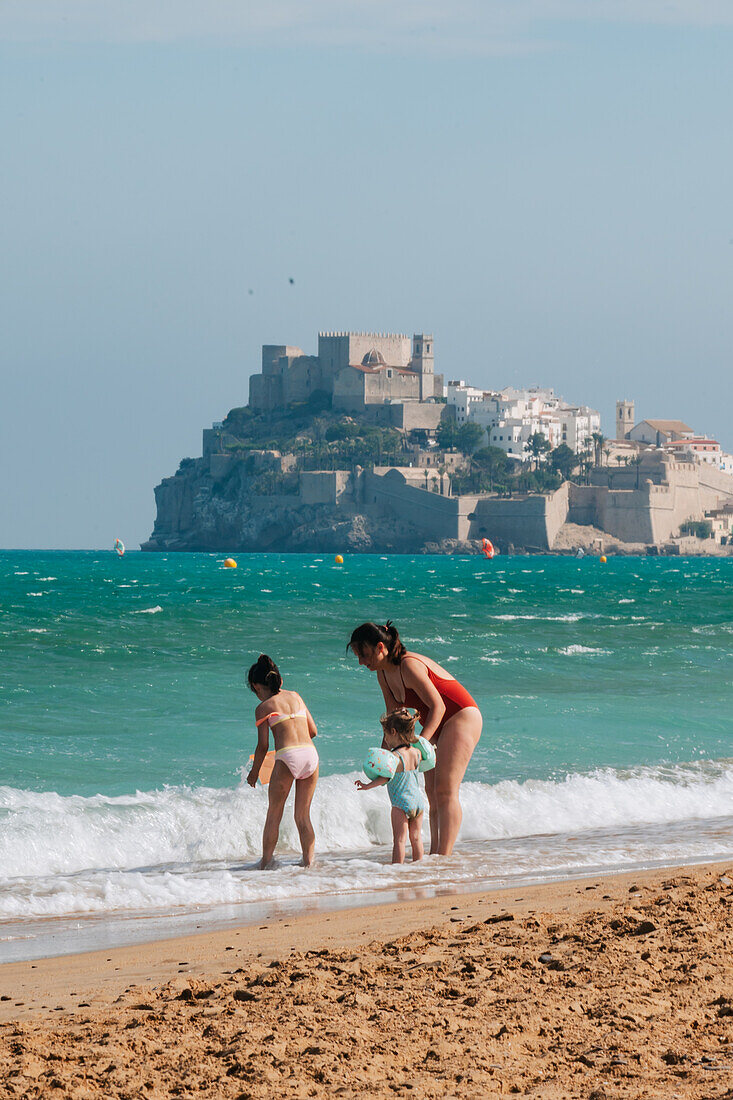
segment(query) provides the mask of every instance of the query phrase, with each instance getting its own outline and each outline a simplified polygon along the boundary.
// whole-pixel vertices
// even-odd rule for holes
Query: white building
[[[675,454],[692,454],[698,462],[712,466],[721,471],[733,475],[733,456],[722,451],[719,441],[701,437],[694,437],[669,442],[664,445],[664,449]]]
[[[486,433],[486,445],[502,448],[513,459],[522,460],[527,457],[526,444],[533,434],[540,433],[545,436],[553,449],[563,443],[577,453],[584,451],[593,433],[600,431],[600,414],[586,406],[569,406],[550,389],[532,388],[522,390],[509,387],[501,391],[481,391],[466,385],[464,381],[448,382],[446,394],[448,404],[454,406],[458,425],[471,421],[482,427]]]
[[[453,406],[455,410],[456,423],[461,427],[469,418],[469,411],[471,404],[491,395],[490,393],[467,385],[464,380],[450,380],[445,388],[445,393],[447,404]]]

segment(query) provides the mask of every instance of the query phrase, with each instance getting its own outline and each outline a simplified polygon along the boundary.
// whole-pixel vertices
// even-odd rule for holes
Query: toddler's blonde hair
[[[384,714],[380,719],[383,730],[395,733],[400,739],[400,744],[409,747],[416,741],[417,737],[415,731],[416,715],[406,707],[402,707]]]

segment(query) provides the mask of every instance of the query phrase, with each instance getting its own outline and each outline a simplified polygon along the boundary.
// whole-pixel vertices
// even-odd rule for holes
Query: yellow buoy
[[[227,558],[224,562],[224,568],[232,568],[237,569],[237,562],[232,558]]]
[[[335,557],[335,563],[340,565],[343,564],[344,560],[343,556],[339,554],[338,553]]]
[[[601,555],[599,561],[600,559],[600,562],[605,564],[607,561],[607,559],[605,555]]]

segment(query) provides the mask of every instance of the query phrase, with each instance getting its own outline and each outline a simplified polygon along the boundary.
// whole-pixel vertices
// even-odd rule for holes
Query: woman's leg
[[[310,807],[315,790],[319,772],[319,767],[314,772],[311,776],[296,781],[295,805],[294,812],[295,821],[299,834],[303,856],[302,865],[309,868],[313,861],[315,845],[315,835],[310,816]]]
[[[436,767],[427,775],[432,775],[431,818],[435,804],[437,820],[437,848],[431,844],[431,853],[450,855],[458,835],[462,819],[462,813],[459,798],[459,791],[468,763],[481,735],[482,719],[480,711],[475,707],[467,707],[458,712],[444,724],[436,747]]]
[[[393,806],[391,812],[391,820],[393,835],[393,845],[392,864],[401,864],[405,862],[405,849],[408,832],[408,819],[405,812]]]
[[[428,800],[429,806],[430,846],[430,853],[434,854],[438,852],[438,845],[439,841],[438,830],[438,807],[435,792],[435,775],[436,769],[434,768],[425,773],[425,789]]]
[[[412,854],[412,861],[414,862],[423,858],[424,852],[422,833],[423,814],[422,812],[415,817],[408,820],[408,828]]]
[[[260,869],[265,869],[272,860],[279,833],[279,828],[287,798],[293,782],[292,774],[282,760],[276,760],[268,786],[268,810],[263,833],[263,851]]]

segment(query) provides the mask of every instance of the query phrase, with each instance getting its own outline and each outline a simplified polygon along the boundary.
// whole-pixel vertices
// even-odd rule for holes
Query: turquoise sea
[[[224,555],[25,551],[0,553],[0,959],[66,949],[151,934],[151,916],[164,932],[207,921],[245,920],[254,907],[346,903],[385,891],[448,889],[733,856],[733,559],[596,558],[357,556],[338,566],[330,555],[239,555],[236,571],[223,568]],[[382,700],[375,678],[344,650],[351,631],[360,621],[394,619],[408,646],[435,658],[464,683],[482,708],[485,729],[463,787],[464,829],[453,858],[390,868],[388,801],[380,790],[359,794],[353,785],[367,748],[378,742]],[[320,863],[314,872],[298,870],[295,831],[286,820],[276,871],[254,871],[267,795],[242,783],[254,741],[254,698],[245,685],[246,669],[262,650],[278,661],[287,685],[301,692],[318,723],[322,778],[313,804]]]

